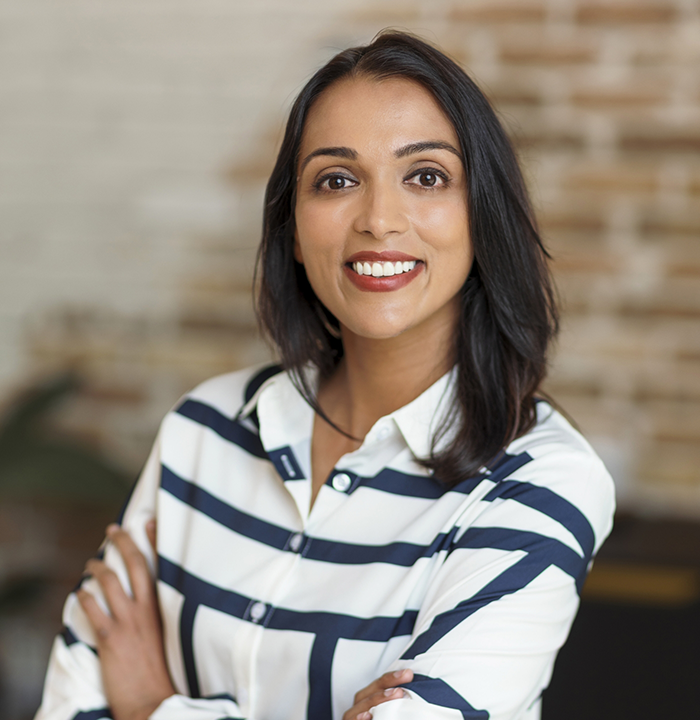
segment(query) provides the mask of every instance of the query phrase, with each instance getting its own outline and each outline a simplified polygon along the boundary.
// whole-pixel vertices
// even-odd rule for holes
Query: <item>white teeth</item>
[[[377,262],[371,264],[368,262],[356,262],[352,264],[353,270],[360,275],[370,275],[374,277],[389,277],[411,271],[416,266],[416,261],[408,261],[402,262],[398,261],[394,263],[390,262],[379,263]]]

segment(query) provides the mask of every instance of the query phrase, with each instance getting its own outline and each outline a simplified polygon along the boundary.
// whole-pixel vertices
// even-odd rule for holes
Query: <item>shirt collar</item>
[[[412,401],[389,415],[395,422],[414,456],[421,459],[429,458],[433,449],[432,444],[432,438],[441,423],[448,415],[457,378],[457,369],[453,367],[420,395]],[[440,437],[434,449],[439,450],[446,445],[452,435],[451,428],[447,428],[445,433]]]
[[[257,408],[262,443],[267,450],[295,444],[303,440],[310,440],[313,424],[313,411],[300,394],[287,372],[282,372],[270,378],[263,384],[242,410],[239,417],[247,417]],[[423,459],[428,458],[433,450],[440,450],[451,439],[452,433],[448,427],[433,449],[432,444],[433,435],[449,412],[458,372],[454,367],[411,402],[382,418],[378,422],[393,421],[414,456]],[[310,384],[314,385],[316,378],[309,376]],[[308,369],[309,374],[315,370]]]

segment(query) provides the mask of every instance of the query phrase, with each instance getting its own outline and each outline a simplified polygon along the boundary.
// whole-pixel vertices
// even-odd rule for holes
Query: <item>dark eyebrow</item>
[[[446,150],[452,153],[461,159],[461,153],[453,146],[449,143],[442,141],[424,141],[410,144],[398,149],[395,153],[396,158],[401,158],[428,150]]]
[[[461,153],[453,146],[449,143],[442,141],[423,141],[410,144],[398,149],[395,153],[396,158],[401,158],[428,150],[446,150],[452,153],[461,159]],[[353,160],[357,160],[358,156],[357,152],[351,148],[343,146],[333,147],[317,148],[304,158],[300,165],[299,174],[300,176],[308,163],[314,158],[320,156],[327,156],[343,158]]]
[[[347,159],[356,160],[358,156],[356,151],[347,147],[326,147],[324,148],[319,148],[311,152],[300,164],[299,174],[301,174],[309,161],[315,157],[324,156],[338,157]]]

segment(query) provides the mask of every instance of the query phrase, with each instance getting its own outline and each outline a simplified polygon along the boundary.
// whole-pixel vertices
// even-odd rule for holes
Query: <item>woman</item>
[[[112,715],[118,720],[216,720],[220,718],[339,719],[538,718],[540,696],[578,606],[578,595],[592,556],[610,530],[614,496],[609,475],[586,442],[548,403],[536,398],[557,319],[545,258],[514,153],[488,101],[457,65],[424,42],[404,33],[384,33],[367,46],[341,52],[309,81],[292,108],[281,150],[268,186],[258,272],[258,316],[278,349],[283,366],[235,373],[204,382],[168,416],[119,527],[109,528],[105,558],[87,563],[91,578],[67,601],[64,631],[54,648],[40,720],[95,720]],[[157,524],[157,595],[145,562]]]

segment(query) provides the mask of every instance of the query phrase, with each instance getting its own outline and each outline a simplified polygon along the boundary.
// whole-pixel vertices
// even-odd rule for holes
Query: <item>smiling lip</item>
[[[414,280],[425,267],[424,263],[413,256],[397,251],[385,251],[381,252],[363,251],[354,254],[348,259],[343,269],[349,280],[360,290],[371,292],[390,292],[404,287]],[[412,270],[391,276],[377,277],[370,275],[360,275],[353,269],[352,264],[358,262],[368,263],[401,262],[414,262],[415,266]]]

